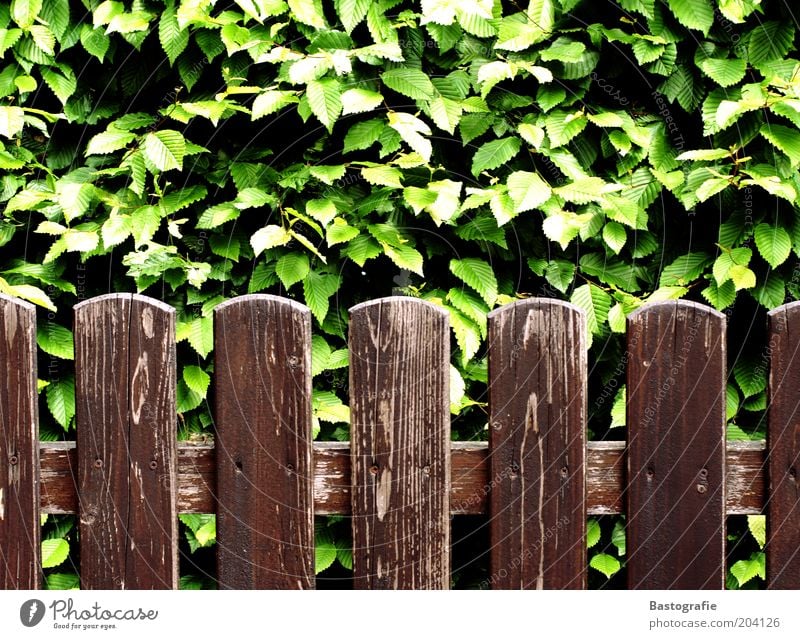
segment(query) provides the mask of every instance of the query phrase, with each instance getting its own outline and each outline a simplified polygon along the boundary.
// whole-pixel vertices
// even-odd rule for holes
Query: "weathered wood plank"
[[[32,304],[0,294],[0,370],[4,371],[0,377],[0,589],[40,589],[42,578],[40,548],[38,415],[37,411],[36,314]]]
[[[800,302],[794,302],[778,308],[769,313],[769,341],[767,353],[770,358],[768,415],[768,455],[767,459],[769,486],[766,553],[767,561],[766,582],[769,589],[800,589],[800,476],[800,391]]]
[[[727,446],[727,514],[759,514],[763,512],[766,492],[765,445],[763,441],[729,442]],[[623,493],[624,457],[625,442],[619,441],[587,442],[587,515],[610,515],[624,513],[625,498]],[[487,444],[483,442],[451,442],[451,488],[450,507],[451,515],[478,515],[487,513],[489,482]],[[315,513],[319,515],[349,515],[351,511],[350,480],[351,474],[349,442],[314,442],[314,479]],[[178,442],[178,508],[180,513],[212,513],[216,511],[215,487],[216,483],[215,454],[213,445]],[[74,442],[41,442],[41,512],[56,514],[72,514],[77,512],[77,499],[72,470],[77,465]]]
[[[586,587],[586,551],[585,544],[586,509],[585,468],[586,378],[585,316],[576,306],[555,300],[527,299],[502,307],[489,314],[490,492],[491,584],[494,589],[578,589]]]
[[[215,308],[215,393],[217,442],[217,553],[218,581],[221,588],[240,589],[305,589],[315,587],[314,552],[311,410],[311,318],[309,310],[296,302],[268,295],[247,295],[225,302]]]
[[[352,491],[352,518],[354,549],[354,584],[356,588],[383,589],[447,589],[450,582],[450,532],[449,509],[450,476],[449,407],[449,330],[447,313],[437,306],[414,298],[394,297],[361,304],[350,309],[350,372]]]
[[[80,510],[81,582],[85,589],[177,589],[177,537],[175,315],[174,309],[158,301],[138,295],[112,294],[82,302],[74,308],[75,320],[77,459]]]
[[[724,587],[725,549],[725,389],[726,371],[725,316],[703,305],[684,301],[647,304],[628,316],[628,350],[630,354],[627,373],[629,441],[628,464],[627,575],[630,589],[720,589]]]

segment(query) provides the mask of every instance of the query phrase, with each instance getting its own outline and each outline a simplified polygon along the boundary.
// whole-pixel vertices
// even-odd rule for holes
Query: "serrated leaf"
[[[37,344],[44,352],[52,356],[68,360],[74,360],[73,334],[70,330],[57,324],[49,320],[45,323],[37,326]]]
[[[762,550],[766,543],[766,515],[747,515],[748,527],[753,537],[759,545]]]
[[[325,227],[337,216],[337,210],[333,201],[327,198],[320,199],[311,199],[306,202],[306,212],[310,217],[319,222]]]
[[[346,221],[340,218],[336,218],[326,230],[326,240],[329,246],[350,241],[359,235],[359,229],[349,226]]]
[[[361,169],[361,175],[366,181],[373,185],[385,186],[393,188],[403,188],[401,181],[403,174],[398,168],[383,165],[371,167],[365,167]]]
[[[575,265],[571,262],[565,260],[557,259],[548,263],[544,275],[547,281],[558,290],[562,293],[566,293],[573,280],[575,272]]]
[[[342,111],[342,102],[339,82],[332,78],[324,78],[320,80],[314,80],[308,83],[306,95],[312,112],[317,118],[330,132],[339,116]]]
[[[292,237],[288,231],[281,226],[277,225],[267,225],[253,234],[250,239],[250,243],[254,251],[254,255],[257,256],[265,250],[279,246],[282,246],[288,243]]]
[[[800,133],[796,130],[783,125],[773,124],[764,124],[759,133],[773,145],[788,156],[794,168],[800,165]]]
[[[174,65],[177,58],[187,47],[189,40],[189,34],[188,30],[181,29],[178,23],[174,6],[170,3],[167,7],[161,14],[159,21],[158,32],[159,40],[164,51],[168,58],[171,65]]]
[[[730,568],[730,572],[736,579],[740,587],[744,585],[748,582],[757,577],[765,579],[765,554],[760,552],[752,554],[750,559],[745,559],[735,562]]]
[[[75,414],[75,392],[74,377],[70,374],[55,380],[51,380],[50,384],[45,388],[46,401],[51,414],[56,421],[60,424],[65,431],[69,429],[71,421]]]
[[[790,20],[784,21],[771,21],[758,24],[750,33],[748,44],[748,60],[751,65],[758,66],[771,61],[784,58],[792,46],[794,38],[794,26]]]
[[[465,258],[460,260],[454,259],[450,261],[450,271],[479,294],[489,307],[493,307],[498,295],[498,284],[492,267],[485,261],[479,258]]]
[[[709,0],[666,0],[671,11],[681,24],[691,29],[697,29],[707,34],[710,29],[714,19],[714,8]]]
[[[182,134],[173,130],[164,130],[149,133],[144,137],[143,150],[146,158],[160,171],[166,171],[174,169],[182,169],[183,159],[186,153],[186,147],[185,140]]]
[[[619,571],[621,566],[619,560],[611,555],[604,553],[599,553],[591,558],[589,566],[600,572],[608,578],[610,578]]]
[[[201,367],[194,365],[183,367],[182,378],[191,391],[205,398],[210,382],[210,377]]]
[[[363,21],[373,0],[340,0],[336,5],[338,14],[342,23],[347,33],[351,33],[356,26]]]
[[[388,116],[388,122],[390,127],[398,132],[403,141],[407,143],[411,149],[420,155],[426,162],[430,162],[432,151],[432,146],[430,140],[422,136],[427,136],[431,135],[431,131],[427,124],[415,116],[408,113],[391,111]]]
[[[342,110],[342,115],[346,115],[362,113],[374,110],[382,104],[383,98],[380,93],[365,89],[356,88],[348,90],[341,94]]]
[[[571,302],[586,312],[587,328],[590,334],[598,334],[602,332],[602,326],[606,322],[611,305],[611,299],[610,295],[600,288],[592,284],[584,284],[574,290],[570,298]]]
[[[303,280],[308,275],[310,268],[308,256],[302,253],[288,253],[277,260],[275,267],[275,272],[286,289]]]
[[[550,187],[537,173],[522,171],[516,171],[508,177],[507,183],[509,195],[514,203],[515,211],[519,213],[537,208],[551,197],[552,193]]]
[[[107,154],[124,148],[136,138],[135,134],[128,132],[111,130],[109,131],[101,132],[90,139],[86,147],[85,155],[94,155]]]
[[[57,539],[46,539],[41,542],[42,568],[53,568],[63,563],[68,557],[70,549],[68,541],[62,538]]]
[[[624,226],[614,221],[610,221],[603,227],[603,239],[608,246],[617,254],[622,250],[627,240],[627,233]]]
[[[786,294],[784,279],[776,271],[769,271],[764,281],[759,283],[752,289],[751,293],[758,302],[769,310],[773,310],[785,302]]]
[[[254,121],[260,118],[278,111],[287,105],[299,102],[299,99],[295,93],[291,91],[275,90],[270,90],[256,95],[251,108],[251,119]]]
[[[393,90],[414,100],[428,100],[433,98],[435,93],[435,88],[429,77],[422,70],[406,67],[390,69],[381,74],[381,79],[386,86]]]
[[[304,296],[305,302],[318,322],[322,323],[328,313],[330,298],[337,292],[341,282],[339,276],[319,273],[311,270],[303,280]]]
[[[774,268],[776,268],[788,259],[791,252],[792,245],[790,236],[788,232],[782,228],[776,225],[765,223],[758,224],[754,231],[754,235],[756,246],[764,259]]]
[[[471,170],[473,175],[477,177],[482,172],[488,170],[492,170],[504,165],[519,153],[521,146],[520,139],[512,137],[506,137],[484,143],[476,152],[473,157]]]
[[[42,77],[45,82],[63,105],[75,92],[77,88],[77,80],[73,71],[64,65],[60,65],[58,70],[54,68],[41,66],[39,70]]]
[[[611,410],[611,422],[610,427],[622,427],[626,426],[626,386],[622,385],[617,392]]]
[[[765,361],[749,358],[741,357],[735,362],[733,373],[736,381],[745,399],[746,399],[759,393],[765,389],[767,384],[767,364]]]
[[[11,17],[18,26],[23,29],[27,29],[32,26],[42,10],[43,0],[12,0],[10,8],[10,13]]]
[[[718,84],[723,87],[729,87],[739,82],[743,79],[746,72],[746,61],[737,58],[731,59],[719,59],[705,58],[700,64],[701,70]]]
[[[595,518],[590,518],[587,522],[586,535],[587,533],[587,548],[591,548],[599,543],[601,536],[601,528],[599,523]]]

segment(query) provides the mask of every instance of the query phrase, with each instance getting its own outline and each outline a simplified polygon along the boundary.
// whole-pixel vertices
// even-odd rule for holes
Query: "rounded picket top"
[[[11,348],[15,339],[19,339],[21,335],[27,334],[33,342],[33,350],[36,350],[35,342],[36,326],[36,309],[35,305],[27,301],[0,293],[0,338]]]
[[[306,306],[286,298],[263,294],[251,294],[233,298],[218,305],[214,311],[215,406],[217,497],[218,582],[221,589],[306,589],[314,587],[313,473],[312,468],[311,312]]]
[[[15,306],[21,309],[25,309],[27,311],[35,311],[35,305],[27,301],[20,298],[10,296],[0,292],[0,312],[6,308]]]
[[[641,322],[643,317],[668,315],[682,311],[702,315],[706,315],[710,318],[716,318],[724,323],[726,315],[710,306],[701,303],[680,299],[675,300],[666,300],[654,302],[647,302],[627,315],[628,326],[633,322]]]
[[[305,305],[299,302],[284,297],[268,294],[259,294],[257,293],[238,296],[227,300],[217,305],[214,309],[215,316],[219,316],[224,313],[228,313],[233,308],[240,308],[244,306],[257,307],[263,307],[277,309],[288,309],[294,312],[310,316],[310,309]]]
[[[169,315],[175,315],[175,309],[167,303],[145,295],[126,293],[111,293],[90,298],[76,304],[73,308],[76,318],[80,312],[82,315],[88,311],[85,309],[110,309],[120,305],[133,304],[138,308],[149,307],[162,313]]]
[[[375,309],[388,309],[392,312],[398,312],[402,309],[406,313],[412,312],[417,313],[421,316],[429,315],[431,317],[440,316],[446,318],[449,322],[449,314],[446,309],[429,301],[418,298],[403,296],[389,296],[359,303],[353,306],[348,310],[352,321],[375,312]]]

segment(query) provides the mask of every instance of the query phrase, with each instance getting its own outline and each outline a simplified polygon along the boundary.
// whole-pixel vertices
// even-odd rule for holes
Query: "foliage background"
[[[347,440],[345,311],[359,301],[392,294],[417,295],[449,309],[453,331],[453,438],[485,437],[486,314],[492,307],[534,294],[568,299],[586,310],[591,334],[590,425],[592,438],[624,439],[624,316],[648,300],[686,298],[710,304],[729,315],[731,377],[728,386],[729,438],[761,438],[766,386],[765,311],[800,296],[798,193],[800,189],[800,84],[794,20],[788,4],[769,0],[532,0],[529,4],[494,0],[291,0],[181,1],[14,0],[0,5],[0,202],[0,291],[39,303],[43,439],[74,437],[71,308],[78,300],[109,291],[142,291],[178,308],[180,438],[211,438],[212,309],[230,296],[263,291],[293,297],[309,305],[314,317],[315,437]],[[730,588],[759,586],[764,575],[764,517],[730,520]],[[589,523],[592,586],[611,587],[624,582],[624,521],[609,517]],[[182,516],[186,543],[182,557],[183,587],[213,587],[214,518]],[[74,519],[53,516],[43,524],[49,587],[75,587]],[[456,519],[455,586],[476,587],[486,579],[484,521]],[[347,520],[320,519],[317,536],[319,576],[345,579],[350,563]]]

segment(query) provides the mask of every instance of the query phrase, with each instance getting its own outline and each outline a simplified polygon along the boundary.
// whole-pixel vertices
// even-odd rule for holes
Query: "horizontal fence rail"
[[[364,588],[448,588],[450,584],[450,515],[488,515],[492,588],[586,588],[586,515],[626,514],[627,574],[630,588],[724,588],[725,515],[767,513],[767,585],[771,588],[800,588],[800,495],[797,472],[800,461],[800,304],[789,304],[769,314],[768,442],[725,442],[725,317],[707,307],[682,300],[648,304],[629,316],[627,335],[627,442],[586,442],[586,321],[583,312],[566,302],[526,299],[493,311],[488,318],[489,394],[489,442],[450,442],[448,317],[440,307],[418,299],[397,297],[369,302],[350,309],[350,370],[351,442],[313,442],[311,434],[311,316],[305,306],[276,296],[248,294],[215,308],[214,437],[211,443],[176,442],[175,311],[143,295],[114,294],[88,300],[75,307],[77,442],[38,442],[35,310],[31,305],[0,295],[0,489],[0,585],[4,588],[38,588],[42,581],[39,534],[39,513],[79,515],[81,582],[83,588],[175,588],[177,584],[177,513],[216,513],[218,518],[217,554],[219,586],[225,588],[314,588],[314,515],[349,515],[353,526],[354,585]]]

